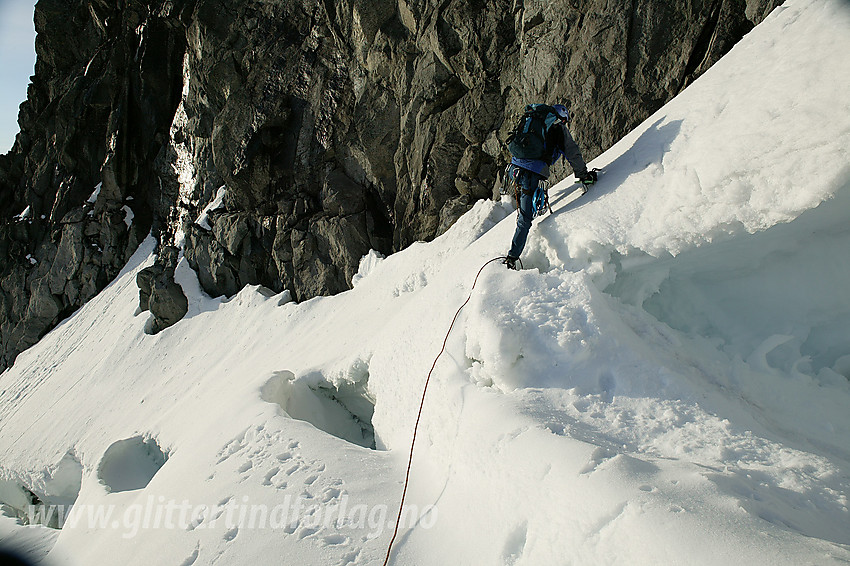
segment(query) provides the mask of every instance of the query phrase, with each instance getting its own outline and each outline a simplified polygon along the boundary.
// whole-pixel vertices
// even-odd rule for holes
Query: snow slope
[[[6,517],[0,521],[0,543],[23,546],[46,564],[382,564],[391,537],[422,387],[456,310],[472,291],[432,376],[416,443],[406,513],[390,562],[397,565],[450,564],[838,564],[850,561],[850,290],[850,226],[850,65],[850,8],[840,0],[788,0],[697,82],[591,164],[604,171],[597,186],[580,198],[568,181],[551,189],[554,213],[534,222],[520,273],[491,263],[470,291],[478,267],[506,250],[516,222],[510,203],[480,202],[444,236],[388,257],[366,256],[351,292],[296,304],[258,287],[248,287],[229,300],[205,297],[192,271],[182,262],[176,275],[191,302],[186,319],[154,336],[145,334],[148,313],[137,313],[136,272],[154,261],[148,239],[110,287],[27,351],[0,378],[0,497]],[[18,524],[35,511],[75,502],[71,516],[41,521],[57,528]],[[33,508],[27,487],[44,505]]]

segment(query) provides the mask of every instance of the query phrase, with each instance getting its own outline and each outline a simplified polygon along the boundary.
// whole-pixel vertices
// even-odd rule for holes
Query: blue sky
[[[17,117],[19,105],[25,100],[30,77],[33,73],[35,62],[33,12],[35,0],[0,0],[0,154],[6,154],[11,148],[18,130]]]

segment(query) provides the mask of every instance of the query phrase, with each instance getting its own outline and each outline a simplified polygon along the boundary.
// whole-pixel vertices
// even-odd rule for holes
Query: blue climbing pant
[[[534,215],[534,208],[533,203],[534,193],[543,179],[541,175],[525,169],[517,167],[515,174],[515,180],[520,188],[519,203],[519,207],[517,215],[517,226],[512,240],[512,244],[508,256],[518,258],[521,254],[524,248]]]

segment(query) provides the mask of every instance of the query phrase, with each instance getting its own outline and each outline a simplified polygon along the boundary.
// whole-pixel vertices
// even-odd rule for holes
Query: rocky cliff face
[[[524,105],[529,101],[568,102],[574,115],[572,131],[588,159],[598,154],[697,77],[778,4],[779,0],[444,0],[399,0],[391,2],[356,0],[40,0],[36,6],[36,73],[18,118],[22,129],[12,152],[0,158],[0,368],[105,286],[117,273],[148,232],[158,238],[160,261],[140,276],[140,306],[154,312],[153,332],[179,319],[185,301],[172,276],[180,249],[209,293],[231,295],[248,283],[290,290],[297,300],[347,289],[361,257],[372,248],[387,254],[442,232],[477,199],[491,197],[507,155],[503,140]]]

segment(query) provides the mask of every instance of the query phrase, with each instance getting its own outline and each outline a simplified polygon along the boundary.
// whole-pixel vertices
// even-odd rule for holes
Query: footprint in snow
[[[346,545],[350,543],[350,538],[344,535],[337,533],[327,535],[322,538],[322,543],[326,546],[335,546]]]
[[[300,525],[300,520],[296,518],[291,522],[287,523],[282,529],[284,533],[290,535],[294,534]]]
[[[328,503],[337,499],[341,496],[341,490],[335,487],[328,487],[323,491],[321,499],[323,503]]]
[[[264,479],[263,484],[268,486],[272,485],[272,480],[278,473],[280,468],[276,466],[269,470],[266,474]]]
[[[179,566],[192,566],[196,561],[199,556],[199,545],[196,545],[194,550]]]
[[[299,539],[303,539],[307,537],[311,536],[315,534],[319,531],[318,527],[311,526],[309,527],[304,527],[297,535]]]
[[[226,505],[234,498],[230,496],[221,500],[216,508],[216,512],[211,518],[212,521],[216,521],[218,519],[224,514]]]
[[[616,381],[613,375],[610,372],[606,371],[599,377],[599,387],[601,391],[601,397],[604,402],[609,403],[613,402],[614,394],[616,387]]]
[[[527,539],[527,523],[523,523],[515,528],[505,541],[502,554],[503,562],[504,566],[510,566],[516,564],[522,557]]]
[[[243,438],[237,438],[232,440],[222,448],[219,452],[219,458],[217,461],[219,464],[225,461],[238,452],[244,448]]]

